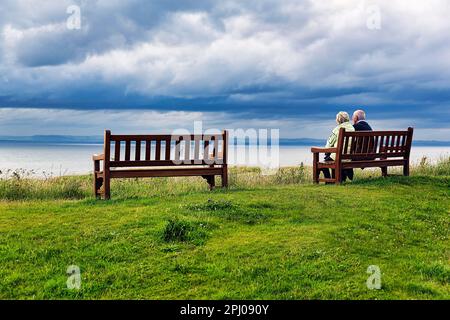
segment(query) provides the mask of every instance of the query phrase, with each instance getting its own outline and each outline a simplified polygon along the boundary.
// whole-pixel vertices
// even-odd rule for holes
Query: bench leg
[[[339,185],[340,184],[342,183],[342,170],[340,168],[336,168],[335,173],[334,180],[335,178],[335,184]]]
[[[101,195],[100,190],[103,184],[103,178],[99,177],[96,177],[95,172],[94,174],[94,192],[95,196],[97,199],[100,198]]]
[[[207,176],[202,176],[207,182],[209,186],[209,189],[212,190],[215,186],[215,176],[213,175],[209,175]]]
[[[110,198],[110,179],[109,177],[105,177],[104,180],[104,198],[105,200],[109,200]]]
[[[409,163],[408,163],[404,165],[403,170],[403,175],[405,176],[409,176]]]
[[[318,184],[319,182],[319,178],[320,172],[317,168],[317,164],[319,160],[319,155],[318,153],[314,153],[313,156],[313,183]]]
[[[224,170],[221,177],[222,179],[222,187],[227,188],[228,186],[228,174],[227,169],[224,169]]]
[[[387,167],[381,167],[382,175],[383,177],[387,177]]]
[[[209,176],[209,186],[210,190],[213,190],[215,186],[215,176],[213,175],[211,176]]]

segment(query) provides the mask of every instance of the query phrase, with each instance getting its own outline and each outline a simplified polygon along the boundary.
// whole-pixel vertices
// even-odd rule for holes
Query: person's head
[[[341,124],[345,122],[349,122],[350,120],[348,112],[342,111],[336,115],[336,120],[337,124]]]
[[[357,122],[362,120],[366,120],[366,115],[364,111],[362,110],[357,110],[353,113],[352,120],[355,125]]]

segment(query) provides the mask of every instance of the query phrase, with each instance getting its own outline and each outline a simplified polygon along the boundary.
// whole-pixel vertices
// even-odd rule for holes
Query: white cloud
[[[417,0],[369,1],[358,0],[338,1],[287,0],[211,1],[185,1],[175,4],[169,1],[81,1],[82,30],[73,31],[65,29],[66,9],[71,1],[45,1],[41,6],[35,1],[6,1],[2,2],[0,47],[2,54],[0,71],[4,80],[0,88],[0,96],[12,97],[9,101],[63,100],[84,94],[89,98],[107,99],[113,94],[126,96],[136,94],[148,97],[162,96],[192,98],[221,96],[244,111],[246,102],[258,106],[272,100],[270,107],[282,115],[283,111],[277,104],[289,103],[304,108],[309,101],[316,103],[379,106],[385,116],[398,106],[410,105],[414,107],[432,110],[435,105],[448,106],[445,95],[441,96],[435,90],[447,91],[450,84],[450,42],[446,41],[450,30],[450,6],[447,0],[421,1]],[[369,30],[366,25],[368,14],[366,10],[371,5],[378,6],[381,16],[381,30]],[[267,123],[269,110],[253,117]],[[321,97],[313,95],[316,90],[328,90],[329,95]],[[282,125],[291,125],[287,115]],[[100,98],[97,88],[105,88]],[[172,109],[183,108],[173,104]]]
[[[376,84],[386,84],[387,80],[402,83],[424,75],[432,68],[435,74],[448,77],[448,69],[435,67],[434,62],[438,60],[448,66],[450,46],[437,42],[450,28],[448,1],[435,0],[430,2],[397,0],[388,2],[343,1],[328,1],[324,3],[308,1],[299,2],[287,0],[276,3],[266,1],[277,8],[278,19],[270,20],[271,13],[244,6],[234,14],[218,14],[213,11],[175,11],[161,12],[166,18],[142,37],[130,42],[119,35],[129,35],[123,26],[133,20],[133,16],[120,15],[120,21],[109,21],[113,31],[105,40],[97,39],[95,15],[84,18],[90,28],[85,34],[63,30],[64,22],[33,26],[21,29],[10,24],[4,26],[3,39],[9,56],[15,56],[16,60],[31,64],[48,63],[57,65],[48,69],[40,90],[53,89],[51,84],[46,84],[47,77],[56,82],[67,80],[66,73],[70,74],[70,81],[81,81],[87,77],[99,78],[104,83],[127,83],[126,89],[149,95],[162,94],[177,96],[212,95],[250,86],[283,82],[300,87],[337,87],[370,86]],[[383,18],[382,30],[377,31],[367,30],[365,22],[368,17],[365,8],[372,3],[378,4]],[[96,9],[106,17],[108,10],[117,10],[118,3],[108,4],[97,2]],[[23,68],[22,72],[34,74],[38,72],[32,68]],[[86,3],[86,10],[91,13],[96,12]],[[130,27],[130,32],[138,33],[141,29]],[[126,5],[122,4],[120,9],[126,12]],[[62,45],[55,51],[58,42]],[[78,77],[72,70],[77,69]],[[42,42],[47,48],[37,44]]]

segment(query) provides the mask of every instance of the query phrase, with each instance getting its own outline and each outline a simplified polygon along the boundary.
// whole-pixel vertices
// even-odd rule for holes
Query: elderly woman
[[[337,126],[333,130],[327,141],[326,148],[332,148],[336,147],[338,142],[339,132],[341,128],[345,128],[346,131],[355,131],[354,127],[350,122],[350,118],[348,112],[340,111],[336,116],[336,120]],[[342,181],[345,181],[348,176],[352,181],[353,177],[353,169],[344,170],[343,174]],[[325,156],[325,161],[334,161],[335,154],[326,153]],[[325,178],[331,178],[329,169],[326,168],[322,170]],[[334,169],[332,175],[334,176]]]

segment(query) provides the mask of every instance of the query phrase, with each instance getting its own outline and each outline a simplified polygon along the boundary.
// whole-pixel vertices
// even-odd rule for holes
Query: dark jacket
[[[353,126],[355,129],[355,131],[373,131],[371,127],[366,121],[362,120],[353,125]],[[376,158],[370,157],[361,159],[362,160],[373,160]],[[372,140],[372,146],[374,141]],[[374,139],[373,137],[371,138]]]
[[[366,121],[362,120],[353,125],[355,131],[372,131],[372,129],[371,127]]]

